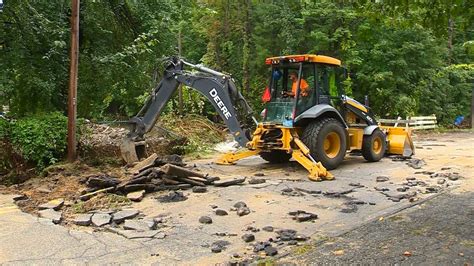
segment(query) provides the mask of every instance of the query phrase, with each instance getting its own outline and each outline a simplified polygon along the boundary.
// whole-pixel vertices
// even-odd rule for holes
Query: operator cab
[[[266,104],[266,108],[264,112],[264,122],[269,122],[281,124],[291,127],[296,122],[295,119],[306,110],[318,104],[329,104],[335,106],[339,106],[344,92],[341,82],[345,80],[346,72],[341,66],[340,60],[327,56],[306,54],[304,55],[295,55],[266,58],[266,64],[271,66],[271,73],[268,87],[266,89],[262,99]]]

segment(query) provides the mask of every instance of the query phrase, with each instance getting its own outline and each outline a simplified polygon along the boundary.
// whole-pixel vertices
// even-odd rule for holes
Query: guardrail
[[[388,125],[396,127],[398,127],[401,125],[406,128],[410,128],[410,129],[414,130],[433,129],[437,127],[437,120],[435,115],[430,115],[432,116],[418,116],[408,117],[404,120],[399,117],[397,118],[399,119],[378,119],[379,123],[381,124]]]

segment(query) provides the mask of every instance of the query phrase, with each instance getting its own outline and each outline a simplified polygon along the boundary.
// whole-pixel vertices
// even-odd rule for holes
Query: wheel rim
[[[379,154],[382,150],[382,142],[381,138],[375,138],[373,142],[372,149],[375,154]]]
[[[341,146],[341,141],[339,136],[336,132],[332,132],[328,134],[324,140],[324,146],[323,146],[326,156],[330,158],[335,158],[339,153]]]

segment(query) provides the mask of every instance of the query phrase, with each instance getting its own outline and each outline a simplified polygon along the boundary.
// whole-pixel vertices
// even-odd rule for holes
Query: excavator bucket
[[[124,138],[120,146],[121,155],[124,161],[129,165],[139,161],[140,160],[146,156],[146,145],[145,141],[133,141],[127,138]]]
[[[406,128],[398,127],[382,127],[386,130],[386,134],[388,142],[388,154],[394,154],[401,155],[405,157],[411,156],[415,154],[414,146],[413,142],[411,138],[411,130]]]

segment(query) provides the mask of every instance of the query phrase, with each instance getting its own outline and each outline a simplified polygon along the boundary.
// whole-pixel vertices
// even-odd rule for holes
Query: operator
[[[297,84],[298,82],[298,77],[296,73],[295,72],[291,72],[289,75],[289,77],[292,81],[292,88],[291,92],[284,92],[285,96],[290,96],[295,97],[298,86]],[[309,85],[308,84],[305,79],[301,78],[300,83],[300,95],[304,97],[308,96]]]

